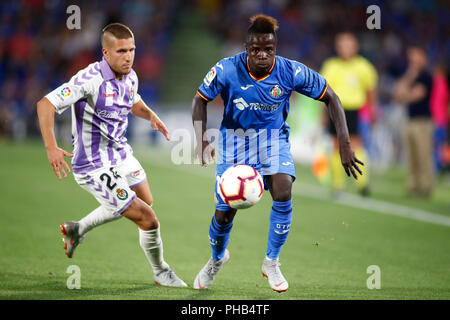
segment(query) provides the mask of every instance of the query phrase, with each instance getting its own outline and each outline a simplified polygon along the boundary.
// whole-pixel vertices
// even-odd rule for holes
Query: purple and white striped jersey
[[[104,57],[101,61],[93,63],[81,70],[67,82],[45,96],[55,107],[56,111],[60,114],[72,105],[72,140],[74,148],[73,152],[72,165],[73,172],[77,174],[83,174],[99,168],[115,166],[126,159],[127,155],[132,153],[132,149],[125,136],[128,124],[128,115],[133,105],[140,101],[140,97],[137,92],[138,86],[138,79],[134,69],[121,80],[116,79],[113,72]]]

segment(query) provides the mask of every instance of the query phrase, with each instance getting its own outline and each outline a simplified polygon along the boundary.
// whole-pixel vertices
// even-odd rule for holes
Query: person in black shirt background
[[[415,46],[410,46],[407,51],[408,67],[405,73],[396,83],[394,89],[394,99],[399,102],[406,105],[407,109],[406,140],[407,158],[409,170],[408,183],[408,192],[412,195],[417,195],[427,197],[431,196],[433,183],[433,133],[434,127],[430,107],[430,97],[432,86],[432,76],[427,69],[427,57],[425,51],[421,47]]]

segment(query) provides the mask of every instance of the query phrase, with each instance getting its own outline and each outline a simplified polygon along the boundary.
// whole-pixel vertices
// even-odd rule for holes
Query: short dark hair
[[[102,30],[101,39],[103,45],[103,41],[105,33],[111,33],[115,38],[119,39],[123,39],[134,38],[134,35],[130,28],[123,24],[119,23],[112,23],[105,26]]]
[[[274,35],[275,39],[277,39],[276,31],[278,30],[278,21],[274,18],[270,16],[262,14],[258,14],[253,16],[248,20],[251,24],[249,27],[247,31],[247,43],[251,34],[270,34],[270,33]]]

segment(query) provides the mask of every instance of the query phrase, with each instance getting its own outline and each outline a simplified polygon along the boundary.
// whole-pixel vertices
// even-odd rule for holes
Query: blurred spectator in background
[[[433,181],[433,133],[434,127],[430,107],[430,98],[433,80],[431,75],[427,68],[427,57],[424,49],[418,46],[412,46],[407,49],[408,67],[405,73],[396,83],[394,89],[394,97],[397,101],[406,105],[407,109],[406,139],[407,159],[409,168],[408,185],[408,190],[409,194],[427,197],[431,196]]]
[[[440,63],[435,68],[433,76],[433,83],[430,103],[431,107],[431,111],[435,126],[434,137],[434,160],[436,172],[440,173],[444,166],[444,147],[446,143],[447,133],[449,118],[449,90],[446,73],[446,68],[444,64]]]
[[[160,81],[163,76],[171,30],[178,15],[179,1],[142,0],[132,1],[110,0],[106,7],[105,2],[97,0],[84,0],[76,1],[76,5],[80,7],[81,17],[81,29],[69,30],[65,22],[69,16],[65,9],[74,2],[68,1],[18,0],[18,1],[0,1],[0,136],[18,140],[39,135],[35,103],[41,96],[59,83],[66,82],[75,71],[85,67],[93,61],[100,59],[100,50],[97,30],[111,22],[122,22],[133,27],[136,37],[136,70],[141,80],[139,88],[141,96],[152,104],[159,102],[161,94]],[[56,120],[56,133],[59,139],[70,143],[70,136],[59,136],[60,129],[70,125],[70,114],[66,113]]]
[[[334,89],[341,101],[345,112],[351,142],[357,158],[364,162],[363,175],[359,177],[355,181],[361,194],[365,196],[369,195],[369,158],[366,151],[370,144],[370,123],[374,114],[373,109],[376,102],[376,89],[378,78],[377,72],[372,64],[366,59],[358,54],[359,48],[359,44],[354,34],[347,32],[343,32],[336,35],[335,42],[335,48],[338,56],[329,58],[324,63],[320,72]],[[340,191],[344,188],[345,180],[345,174],[341,167],[341,162],[337,142],[336,131],[332,122],[327,120],[328,132],[334,137],[334,152],[329,158],[333,190]]]

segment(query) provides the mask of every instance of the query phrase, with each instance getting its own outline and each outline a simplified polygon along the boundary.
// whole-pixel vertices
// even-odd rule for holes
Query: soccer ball
[[[229,168],[223,173],[218,182],[218,193],[224,202],[231,207],[235,209],[243,209],[251,207],[260,200],[264,189],[262,176],[252,167],[247,165],[239,164]]]

